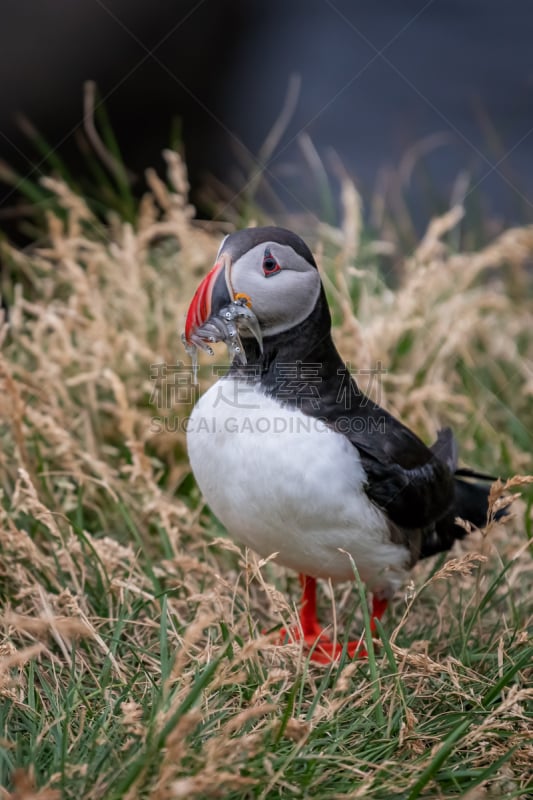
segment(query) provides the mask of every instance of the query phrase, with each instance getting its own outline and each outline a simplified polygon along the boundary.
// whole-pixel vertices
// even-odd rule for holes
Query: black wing
[[[424,528],[432,525],[450,511],[454,503],[454,473],[457,457],[455,443],[450,429],[442,430],[432,448],[427,447],[413,432],[365,395],[346,371],[345,384],[348,390],[339,401],[339,392],[322,398],[321,411],[326,422],[332,427],[345,435],[358,450],[368,479],[366,491],[371,500],[382,508],[397,526],[409,529]]]
[[[359,388],[339,355],[329,334],[330,317],[325,297],[321,296],[312,315],[294,331],[264,340],[264,353],[249,351],[249,364],[260,358],[261,371],[260,379],[263,389],[282,403],[299,408],[303,413],[319,418],[330,427],[343,434],[359,451],[363,467],[368,477],[366,491],[371,500],[384,510],[396,526],[407,529],[422,529],[433,525],[453,509],[454,495],[453,463],[456,458],[451,434],[442,433],[432,449],[428,448],[414,433],[366,396]],[[293,382],[286,382],[280,368],[285,364],[313,367],[313,383],[303,375]],[[295,353],[306,354],[302,361],[294,361]],[[317,340],[317,331],[329,331]]]

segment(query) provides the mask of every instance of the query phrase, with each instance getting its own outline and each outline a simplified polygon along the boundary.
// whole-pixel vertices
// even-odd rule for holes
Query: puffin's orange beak
[[[216,313],[217,309],[230,302],[233,298],[230,289],[229,270],[231,265],[231,261],[228,255],[224,254],[216,263],[198,287],[195,293],[188,310],[185,327],[185,339],[188,344],[192,344],[191,337],[195,330],[205,323],[213,313]]]

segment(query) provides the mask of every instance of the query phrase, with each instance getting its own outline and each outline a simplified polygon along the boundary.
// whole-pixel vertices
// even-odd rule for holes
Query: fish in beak
[[[252,308],[252,301],[248,296],[235,293],[231,281],[231,257],[225,252],[219,258],[211,270],[203,280],[196,291],[187,313],[185,328],[182,340],[187,351],[191,356],[196,366],[197,348],[201,349],[213,355],[211,344],[222,341],[227,345],[229,356],[239,364],[246,364],[245,351],[240,337],[240,333],[255,336],[262,351],[262,337],[260,325]]]

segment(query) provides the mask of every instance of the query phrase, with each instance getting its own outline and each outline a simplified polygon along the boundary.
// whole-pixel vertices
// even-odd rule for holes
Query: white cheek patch
[[[283,299],[278,312],[273,314],[272,321],[265,330],[265,335],[279,333],[297,326],[310,315],[315,307],[320,291],[320,280],[317,272],[315,269],[313,274],[300,275],[291,272],[291,279],[294,275],[293,286],[288,288],[279,294]]]
[[[291,247],[274,242],[266,242],[258,245],[247,252],[232,265],[232,282],[235,292],[248,295],[251,300],[252,308],[258,319],[264,336],[277,334],[295,327],[308,317],[314,309],[320,292],[321,282],[317,269],[294,251]],[[265,277],[262,266],[265,251],[268,248],[281,266],[281,271]]]

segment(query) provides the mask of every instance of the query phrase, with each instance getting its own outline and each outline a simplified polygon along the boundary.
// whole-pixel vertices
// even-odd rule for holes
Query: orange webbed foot
[[[300,581],[303,589],[303,593],[300,611],[300,626],[280,631],[280,645],[289,641],[303,641],[310,652],[310,659],[318,663],[331,663],[339,659],[345,646],[340,642],[332,641],[318,622],[316,604],[316,579],[300,574]],[[370,619],[370,630],[372,634],[376,634],[376,620],[380,620],[388,605],[388,601],[377,597],[373,597]],[[348,642],[346,646],[346,653],[349,658],[368,658],[368,653],[362,643],[363,637],[358,640]]]

